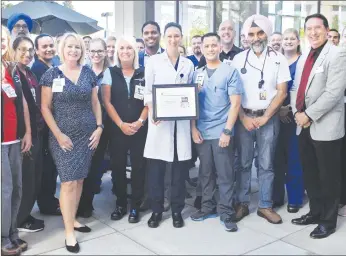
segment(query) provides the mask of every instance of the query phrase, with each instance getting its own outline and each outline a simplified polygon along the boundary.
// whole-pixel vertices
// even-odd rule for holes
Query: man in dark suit
[[[300,225],[319,224],[310,234],[310,238],[324,238],[335,232],[340,197],[341,157],[342,138],[345,133],[344,123],[345,119],[344,95],[346,76],[345,68],[346,64],[346,50],[335,46],[327,40],[329,28],[327,19],[322,14],[312,14],[305,19],[305,34],[312,48],[306,55],[301,57],[297,65],[294,88],[291,106],[295,106],[295,119],[298,126],[297,131],[299,142],[299,150],[303,171],[304,181],[310,202],[310,212],[292,221],[293,224]]]

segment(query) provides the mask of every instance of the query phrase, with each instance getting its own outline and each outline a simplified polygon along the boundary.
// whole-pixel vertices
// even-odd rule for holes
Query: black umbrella
[[[2,10],[2,21],[6,24],[8,19],[12,14],[19,13],[24,13],[31,17],[34,21],[34,25],[33,32],[40,33],[46,33],[54,36],[59,33],[72,32],[77,33],[81,35],[91,34],[103,29],[97,25],[97,21],[79,13],[71,9],[54,2],[48,1],[24,1],[16,5],[6,8]]]

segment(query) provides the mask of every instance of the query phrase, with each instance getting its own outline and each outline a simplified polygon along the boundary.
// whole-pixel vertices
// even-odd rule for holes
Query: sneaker
[[[27,219],[28,222],[32,222],[35,223],[35,222],[44,224],[44,220],[34,218],[33,216],[29,215],[29,217]]]
[[[231,232],[236,232],[238,229],[237,224],[230,219],[232,218],[226,218],[224,221],[220,220],[220,223],[224,226],[226,231]]]
[[[238,204],[235,208],[236,212],[235,221],[238,222],[246,216],[249,215],[249,209],[247,204]]]
[[[1,255],[7,256],[12,255],[20,255],[21,253],[21,249],[18,245],[11,242],[5,245],[2,245],[1,250]]]
[[[196,212],[191,215],[190,218],[194,221],[202,221],[209,218],[215,218],[219,215],[214,211],[210,212],[206,213],[207,212],[203,212],[200,210]]]
[[[269,222],[273,224],[281,224],[282,222],[282,220],[279,214],[278,214],[271,208],[258,208],[257,213],[257,215],[263,218],[264,218]]]
[[[338,211],[338,215],[342,217],[346,217],[346,205],[345,205],[341,207],[340,207]]]
[[[30,232],[28,233],[38,232],[43,230],[45,226],[43,223],[37,222],[33,222],[29,221],[21,225],[18,229],[18,231],[23,232]]]

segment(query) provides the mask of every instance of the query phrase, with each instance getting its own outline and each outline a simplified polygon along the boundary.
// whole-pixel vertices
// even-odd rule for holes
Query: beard
[[[266,47],[268,43],[268,41],[266,40],[257,40],[259,41],[255,41],[255,42],[250,44],[251,49],[256,53],[262,53]],[[255,44],[260,44],[258,45]]]
[[[196,55],[200,55],[201,53],[201,49],[199,48],[195,48],[197,49],[194,49],[193,53]]]

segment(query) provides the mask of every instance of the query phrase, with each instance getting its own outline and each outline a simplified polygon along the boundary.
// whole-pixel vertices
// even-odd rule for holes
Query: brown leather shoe
[[[273,224],[281,224],[282,222],[282,220],[279,214],[278,214],[271,208],[258,208],[257,215],[261,217],[266,219],[269,222]]]
[[[244,204],[239,204],[235,206],[236,214],[235,218],[235,222],[238,222],[246,216],[249,215],[249,210],[248,205]]]
[[[16,255],[20,255],[21,253],[21,248],[17,245],[13,243],[10,243],[6,245],[1,247],[1,255],[8,256]]]

